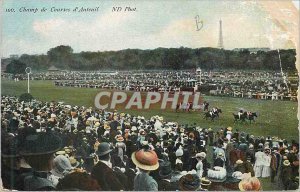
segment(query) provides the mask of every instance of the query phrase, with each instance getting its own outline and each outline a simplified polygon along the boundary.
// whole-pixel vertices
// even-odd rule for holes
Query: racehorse
[[[219,118],[219,113],[222,113],[222,110],[218,108],[217,109],[215,112],[210,111],[205,113],[203,118],[207,120],[208,118],[212,118],[211,119],[213,122],[215,118]]]
[[[246,120],[249,120],[251,124],[252,121],[256,122],[255,121],[255,117],[257,117],[257,113],[255,112],[249,114],[246,112],[244,112],[244,113],[240,115],[240,117],[236,114],[233,113],[234,118],[234,122],[240,121],[242,122],[246,122]]]
[[[244,113],[240,115],[240,118],[239,115],[232,113],[234,117],[234,123],[238,121],[245,122],[246,118],[247,115]]]
[[[247,118],[250,122],[250,125],[252,121],[255,122],[255,117],[257,117],[257,113],[256,112],[252,112],[254,113],[247,114]]]

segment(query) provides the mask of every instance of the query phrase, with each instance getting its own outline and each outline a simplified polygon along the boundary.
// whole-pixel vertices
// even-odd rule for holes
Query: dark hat
[[[18,145],[18,141],[16,137],[12,135],[3,133],[3,136],[1,140],[1,156],[4,157],[17,157],[19,156]]]
[[[164,178],[170,176],[172,173],[173,172],[171,168],[171,163],[168,161],[162,161],[164,162],[160,163],[160,169],[159,173],[160,177]]]
[[[189,174],[182,176],[179,180],[179,190],[184,191],[193,191],[197,190],[200,186],[200,177],[199,179],[198,175],[194,174]]]
[[[99,144],[98,149],[96,152],[96,153],[98,156],[102,156],[107,154],[111,152],[112,150],[109,143],[105,142],[103,142]]]
[[[20,153],[22,155],[27,155],[25,156],[34,155],[38,155],[54,153],[62,148],[62,142],[61,138],[60,138],[52,133],[53,132],[41,132],[39,133],[31,134],[27,136],[21,148]]]

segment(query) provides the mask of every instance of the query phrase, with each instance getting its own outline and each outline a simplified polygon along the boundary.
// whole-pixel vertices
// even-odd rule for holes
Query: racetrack
[[[291,139],[299,140],[299,136],[297,114],[297,102],[287,101],[276,101],[264,100],[248,99],[208,96],[204,96],[203,100],[210,102],[210,107],[216,106],[222,109],[223,113],[220,114],[220,119],[213,122],[212,121],[203,119],[203,112],[177,112],[177,113],[170,109],[160,110],[160,105],[154,105],[151,109],[145,110],[122,110],[123,106],[119,106],[119,111],[127,112],[133,115],[142,115],[147,118],[153,115],[162,115],[166,121],[176,121],[182,124],[191,124],[195,123],[199,126],[204,127],[210,127],[214,129],[231,126],[232,127],[259,136],[276,136],[287,139],[290,143]],[[63,101],[66,103],[74,105],[83,105],[87,107],[91,106],[94,107],[94,99],[96,95],[101,89],[85,88],[61,87],[56,87],[52,81],[31,81],[31,93],[36,99],[44,101]],[[1,95],[19,95],[27,91],[27,81],[22,81],[16,82],[2,79],[1,84]],[[258,112],[258,117],[256,122],[252,124],[246,123],[233,123],[233,117],[232,113],[236,113],[240,107],[253,112]],[[130,91],[128,95],[133,94]]]

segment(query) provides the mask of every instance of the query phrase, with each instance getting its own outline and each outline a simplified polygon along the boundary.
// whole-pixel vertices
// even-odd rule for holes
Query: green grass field
[[[171,109],[161,110],[159,106],[155,104],[152,109],[144,110],[124,110],[120,109],[119,111],[129,112],[130,114],[137,115],[142,115],[146,117],[149,117],[153,115],[161,115],[168,121],[176,121],[182,124],[190,124],[195,123],[202,127],[210,127],[214,129],[231,126],[240,130],[248,132],[257,136],[276,136],[290,140],[293,139],[299,140],[297,113],[297,102],[285,101],[277,101],[263,100],[220,97],[208,96],[204,96],[203,100],[209,101],[211,107],[216,106],[222,109],[223,113],[220,115],[220,119],[213,122],[203,119],[203,112],[193,112],[189,113],[185,112],[175,112]],[[63,101],[66,103],[74,105],[94,106],[94,99],[96,95],[100,90],[98,89],[86,88],[56,87],[52,81],[31,81],[31,93],[36,99],[44,101]],[[13,82],[15,81],[2,80],[1,85],[2,90],[1,95],[14,95],[18,96],[27,91],[27,81]],[[256,122],[251,124],[247,123],[233,123],[233,118],[232,113],[237,113],[238,108],[244,108],[253,112],[258,112],[259,115]]]
[[[176,121],[182,124],[190,124],[195,123],[202,127],[210,127],[214,129],[231,126],[255,135],[258,136],[266,136],[270,135],[288,139],[290,141],[293,139],[299,140],[297,113],[297,103],[289,101],[267,101],[251,99],[231,98],[227,98],[208,96],[204,96],[203,100],[210,102],[210,107],[215,106],[221,108],[223,112],[220,116],[220,119],[213,122],[203,119],[203,112],[190,112],[192,113],[180,112],[177,113],[172,110],[160,110],[159,106],[155,105],[153,109],[149,110],[119,110],[135,115],[142,115],[146,117],[150,117],[153,115],[162,115],[166,121]],[[94,99],[96,95],[100,90],[99,89],[85,88],[56,87],[52,81],[31,81],[31,93],[36,99],[44,101],[63,101],[66,103],[74,105],[94,106]],[[1,95],[13,95],[18,96],[27,91],[27,81],[14,82],[6,80],[2,80],[1,85]],[[233,118],[232,113],[237,113],[238,108],[242,108],[260,113],[256,122],[252,124],[247,123],[243,124],[239,123],[233,123]],[[260,178],[264,191],[279,190],[276,184],[271,183],[269,178]],[[211,158],[211,153],[207,155]]]

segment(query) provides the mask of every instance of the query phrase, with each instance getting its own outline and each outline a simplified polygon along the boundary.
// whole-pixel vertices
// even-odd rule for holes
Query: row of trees
[[[11,62],[7,67],[7,72],[12,72],[16,65],[23,63],[23,65],[31,67],[36,70],[46,70],[52,65],[60,69],[81,70],[111,70],[150,69],[172,69],[176,70],[181,69],[189,69],[199,67],[207,70],[222,69],[232,69],[279,70],[280,68],[278,54],[277,50],[272,50],[267,52],[259,51],[255,54],[246,49],[239,51],[227,50],[212,48],[200,48],[194,49],[181,47],[179,48],[159,48],[151,50],[129,49],[117,51],[93,52],[87,52],[73,53],[73,49],[69,46],[62,45],[51,49],[47,53],[47,55],[31,55],[23,54],[16,60],[20,63],[16,63],[16,61]],[[295,57],[296,53],[294,49],[288,50],[280,50],[281,59],[284,70],[295,70]]]

